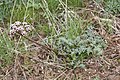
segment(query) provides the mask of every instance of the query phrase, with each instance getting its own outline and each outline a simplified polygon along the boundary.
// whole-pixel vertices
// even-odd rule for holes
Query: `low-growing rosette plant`
[[[82,61],[87,58],[92,57],[94,54],[94,56],[98,56],[102,54],[105,47],[106,47],[106,43],[102,37],[100,35],[96,34],[95,29],[94,31],[94,26],[89,26],[81,35],[77,36],[73,39],[69,38],[69,36],[67,35],[60,36],[56,39],[57,38],[51,39],[45,39],[45,41],[49,43],[52,42],[53,44],[53,46],[56,50],[57,48],[58,54],[65,55],[67,56],[67,60],[70,61],[71,65],[74,66],[80,61]]]

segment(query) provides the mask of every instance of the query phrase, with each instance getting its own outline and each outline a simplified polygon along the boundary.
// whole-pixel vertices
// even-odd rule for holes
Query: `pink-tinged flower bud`
[[[16,21],[15,24],[17,26],[21,25],[21,22],[20,21]]]
[[[22,31],[21,33],[23,36],[27,35],[27,32],[26,31]]]
[[[10,35],[14,35],[15,34],[15,30],[10,30]]]
[[[30,25],[26,25],[23,27],[27,28],[31,26]]]
[[[27,32],[31,31],[31,28],[29,27],[27,28],[26,29]]]
[[[15,24],[11,24],[10,27],[11,30],[14,25],[15,27]]]
[[[17,26],[14,25],[14,27],[13,25],[11,29],[16,30],[17,30]]]
[[[27,22],[22,22],[22,25],[27,25]]]
[[[24,30],[23,26],[20,26],[19,25],[18,30],[23,31],[24,31]]]
[[[10,35],[10,38],[13,38],[14,36],[15,35]]]

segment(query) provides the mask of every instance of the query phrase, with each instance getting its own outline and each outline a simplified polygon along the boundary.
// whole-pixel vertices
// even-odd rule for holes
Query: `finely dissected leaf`
[[[83,64],[78,65],[82,68],[85,68],[85,65]]]
[[[64,38],[65,37],[60,37],[59,40],[60,40],[71,46],[72,44],[72,42],[71,41]]]
[[[81,60],[85,58],[90,56],[91,54],[100,55],[101,55],[103,50],[105,46],[105,43],[103,39],[98,35],[94,34],[93,26],[89,26],[82,35],[79,36],[75,36],[77,37],[73,39],[72,37],[68,35],[62,36],[61,36],[54,41],[54,38],[53,40],[55,44],[54,43],[55,47],[59,50],[58,51],[71,56],[68,57],[72,56],[71,57],[70,59],[73,61],[80,60]]]

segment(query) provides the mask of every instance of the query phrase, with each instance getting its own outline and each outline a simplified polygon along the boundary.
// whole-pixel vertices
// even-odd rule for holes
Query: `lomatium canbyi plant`
[[[17,21],[16,22],[10,25],[10,30],[9,35],[10,33],[10,38],[15,38],[21,35],[24,36],[26,36],[31,30],[32,32],[33,26],[27,23],[28,22],[23,22]]]

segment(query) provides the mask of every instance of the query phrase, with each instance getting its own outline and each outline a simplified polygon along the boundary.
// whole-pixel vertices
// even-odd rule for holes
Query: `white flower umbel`
[[[32,32],[33,26],[29,25],[27,22],[23,22],[17,21],[15,23],[10,25],[10,33],[9,31],[10,35],[11,38],[16,37],[21,35],[17,35],[20,34],[23,36],[26,36],[28,32],[29,33],[31,30]]]

